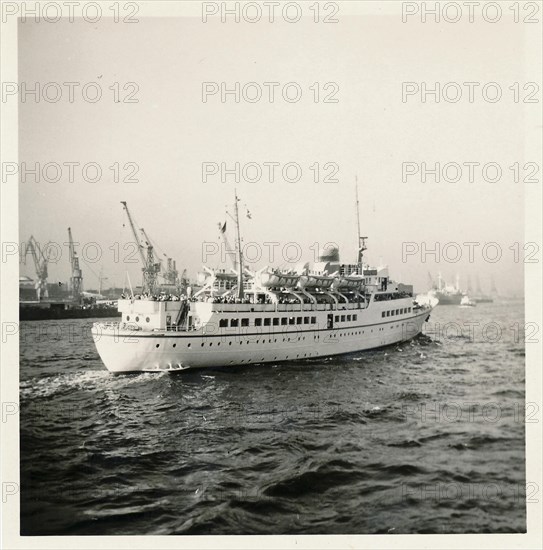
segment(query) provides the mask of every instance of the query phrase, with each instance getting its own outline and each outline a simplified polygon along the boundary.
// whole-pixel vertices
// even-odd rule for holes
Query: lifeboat
[[[296,287],[300,279],[300,275],[290,272],[284,272],[277,270],[270,270],[260,273],[260,283],[262,287],[267,288],[278,288],[276,287],[292,288]]]
[[[359,275],[354,275],[350,276],[344,276],[337,278],[334,284],[334,290],[359,290],[363,287],[364,283],[364,278]]]
[[[318,288],[324,290],[331,288],[331,287],[334,282],[334,277],[328,275],[320,274],[314,274],[308,273],[300,277],[299,288],[304,289],[311,289]]]

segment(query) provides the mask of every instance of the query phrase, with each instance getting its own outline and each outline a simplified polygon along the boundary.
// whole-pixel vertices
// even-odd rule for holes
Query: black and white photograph
[[[535,1],[466,2],[378,0],[247,1],[1,2],[1,126],[2,526],[4,549],[65,548],[542,548],[542,300],[543,2]]]

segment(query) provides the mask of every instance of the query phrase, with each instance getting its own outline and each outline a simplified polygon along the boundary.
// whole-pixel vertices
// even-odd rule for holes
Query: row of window
[[[411,313],[412,309],[411,307],[407,308],[399,308],[401,309],[383,311],[382,314],[382,318],[387,317],[409,313]]]
[[[317,323],[316,317],[312,316],[307,316],[303,317],[278,317],[254,318],[254,327],[268,326],[303,325],[311,324],[313,325]],[[219,319],[219,327],[246,327],[250,326],[250,318],[242,318],[240,319],[235,318],[231,319]],[[357,321],[357,314],[351,315],[335,315],[335,322],[346,322]]]
[[[353,321],[357,321],[357,314],[352,314],[354,315],[336,315],[335,318],[335,322],[343,322],[347,321],[348,322]]]
[[[281,317],[283,318],[276,317],[272,318],[268,317],[264,318],[254,318],[254,326],[258,327],[263,326],[295,325],[312,324],[316,324],[316,317],[311,317],[307,316],[305,317]],[[235,318],[231,319],[219,319],[219,327],[239,327],[237,326],[246,327],[250,326],[250,318],[244,318],[240,319]]]

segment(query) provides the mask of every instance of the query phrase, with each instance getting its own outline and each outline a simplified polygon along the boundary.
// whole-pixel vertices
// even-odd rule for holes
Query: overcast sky
[[[33,234],[39,241],[66,242],[66,228],[71,225],[76,241],[101,243],[104,258],[91,266],[120,286],[127,270],[139,281],[137,264],[115,263],[112,247],[132,240],[120,202],[125,199],[136,219],[160,248],[194,276],[201,267],[202,241],[217,241],[217,222],[225,220],[225,204],[233,202],[233,178],[222,184],[218,174],[202,182],[202,161],[234,163],[297,162],[304,170],[298,183],[277,182],[238,183],[244,242],[278,242],[275,265],[284,264],[281,247],[292,240],[300,244],[305,261],[313,260],[312,243],[338,242],[343,261],[354,261],[356,253],[355,173],[359,180],[362,232],[369,237],[367,259],[389,264],[392,276],[425,287],[428,271],[449,278],[478,274],[485,285],[493,274],[499,290],[512,291],[522,289],[523,263],[514,263],[510,246],[523,240],[523,184],[513,182],[509,165],[534,160],[524,158],[524,117],[531,117],[530,105],[514,104],[508,85],[524,81],[522,25],[406,25],[393,16],[344,16],[338,24],[318,25],[306,20],[296,24],[204,24],[197,18],[141,18],[138,24],[89,23],[19,24],[19,73],[21,82],[99,82],[104,95],[97,104],[83,101],[77,87],[74,104],[67,101],[67,87],[59,103],[31,100],[20,104],[20,162],[98,162],[104,171],[102,182],[87,184],[77,169],[74,183],[68,182],[67,168],[60,182],[22,182],[20,196],[20,241]],[[496,104],[485,102],[476,91],[475,103],[420,102],[420,94],[402,103],[403,82],[500,82],[505,98]],[[459,183],[421,182],[419,176],[402,183],[402,162],[498,162],[504,171],[501,182],[468,181],[467,170]],[[236,82],[298,82],[304,94],[299,102],[221,102],[216,95],[202,103],[202,82],[226,82],[230,87]],[[468,261],[467,248],[458,264],[415,255],[402,262],[402,243],[462,243],[467,241],[500,243],[504,258],[491,265],[476,251],[474,264]],[[109,165],[135,162],[139,167],[136,183],[114,183]],[[310,85],[337,82],[339,103],[314,103]],[[338,163],[338,183],[314,182],[310,165]],[[111,85],[136,82],[138,103],[114,103]],[[50,268],[50,281],[70,277],[67,257]],[[96,288],[98,281],[83,261],[84,287]],[[208,260],[208,265],[219,265],[219,255]],[[22,274],[34,275],[32,269],[23,267]],[[246,204],[253,217],[246,218]]]

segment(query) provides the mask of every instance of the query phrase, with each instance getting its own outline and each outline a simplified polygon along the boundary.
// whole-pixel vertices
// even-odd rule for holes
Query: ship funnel
[[[319,251],[319,262],[339,262],[339,248],[334,246],[323,248]]]

